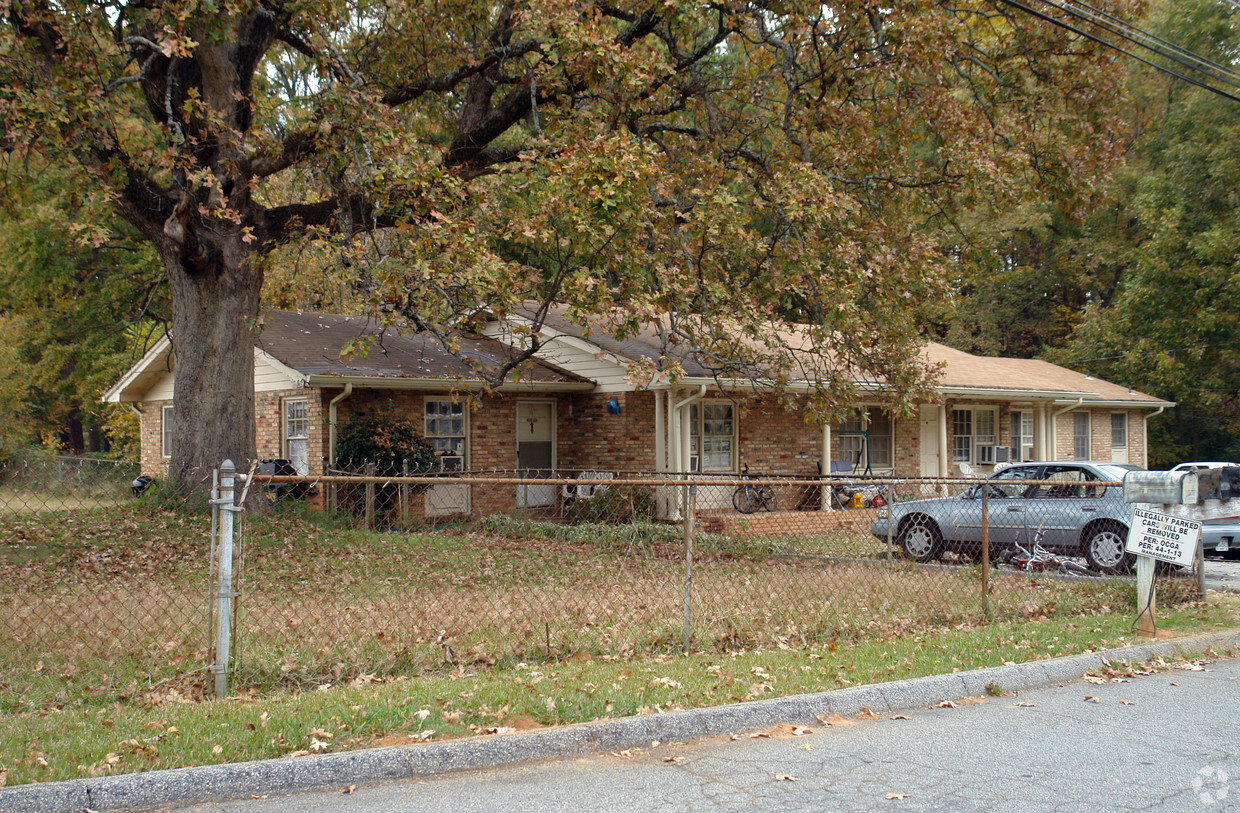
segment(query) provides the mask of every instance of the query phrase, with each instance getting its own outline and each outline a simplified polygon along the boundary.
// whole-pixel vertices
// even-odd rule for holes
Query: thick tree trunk
[[[192,492],[205,493],[210,487],[212,470],[230,458],[240,470],[245,471],[256,455],[253,370],[254,326],[258,313],[263,274],[251,266],[252,254],[225,250],[213,255],[215,262],[192,273],[186,270],[172,245],[162,252],[173,305],[174,405],[173,453],[169,473],[170,481]]]

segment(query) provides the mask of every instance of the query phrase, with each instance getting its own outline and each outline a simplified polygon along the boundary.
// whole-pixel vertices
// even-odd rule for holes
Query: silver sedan
[[[950,549],[980,559],[983,503],[987,506],[989,549],[993,558],[1018,544],[1028,547],[1039,531],[1042,545],[1053,552],[1085,558],[1091,568],[1108,574],[1129,571],[1134,557],[1125,553],[1130,507],[1123,502],[1121,483],[1125,473],[1140,467],[1107,462],[1077,461],[1054,461],[1015,464],[997,472],[985,481],[954,496],[901,502],[880,509],[871,529],[873,535],[886,542],[889,534],[904,556],[923,563],[937,558]],[[987,500],[981,499],[983,486],[987,491]]]

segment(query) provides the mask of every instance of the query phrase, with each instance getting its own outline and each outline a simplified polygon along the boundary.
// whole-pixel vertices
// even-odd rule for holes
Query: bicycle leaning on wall
[[[776,497],[773,489],[765,485],[760,486],[744,483],[737,487],[733,494],[732,501],[734,506],[740,513],[751,514],[760,509],[771,511],[776,510]],[[742,479],[749,480],[749,469],[748,464],[744,464],[742,472]]]

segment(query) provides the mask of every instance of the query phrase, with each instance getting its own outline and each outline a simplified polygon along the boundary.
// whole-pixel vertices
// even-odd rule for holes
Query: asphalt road
[[[841,718],[833,726],[810,726],[810,734],[795,735],[790,725],[776,728],[770,737],[719,738],[688,744],[664,744],[617,754],[531,764],[362,788],[182,808],[185,813],[266,813],[348,811],[421,812],[518,811],[990,811],[1240,811],[1240,659],[1227,659],[1197,667],[1123,678],[1102,684],[1081,680],[1006,696],[877,716],[873,719]]]
[[[1236,591],[1240,593],[1240,559],[1225,558],[1221,556],[1206,556],[1204,569],[1207,589]]]

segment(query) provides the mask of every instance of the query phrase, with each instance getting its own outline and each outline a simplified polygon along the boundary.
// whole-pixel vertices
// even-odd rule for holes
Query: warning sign
[[[1134,508],[1132,521],[1125,549],[1128,552],[1187,567],[1192,565],[1202,526],[1200,522],[1181,518],[1142,509]]]

